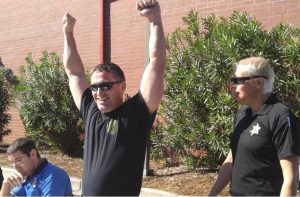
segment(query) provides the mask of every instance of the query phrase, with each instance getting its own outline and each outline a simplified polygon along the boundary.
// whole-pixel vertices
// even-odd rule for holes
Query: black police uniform
[[[280,194],[283,178],[282,170],[280,164],[280,160],[292,155],[300,155],[300,141],[299,128],[297,127],[295,117],[287,107],[278,101],[275,95],[273,93],[256,114],[252,113],[251,109],[247,106],[242,107],[238,112],[235,121],[234,129],[230,144],[233,157],[233,163],[231,187],[230,186],[231,195],[236,196],[241,196],[245,195],[250,196],[267,196],[279,196]]]

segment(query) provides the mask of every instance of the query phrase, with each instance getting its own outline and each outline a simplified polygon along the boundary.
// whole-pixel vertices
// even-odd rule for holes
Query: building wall
[[[246,11],[252,14],[268,29],[282,21],[288,22],[293,24],[299,26],[300,22],[300,0],[159,0],[162,12],[163,23],[166,34],[170,34],[178,27],[183,26],[182,17],[184,16],[192,9],[198,11],[200,17],[204,17],[213,14],[217,17],[224,16],[226,17],[231,15],[234,10],[241,11]],[[135,2],[131,0],[119,0],[111,3],[110,7],[111,21],[111,27],[110,31],[111,37],[111,59],[119,64],[124,68],[127,78],[134,82],[128,84],[130,94],[135,93],[138,89],[144,67],[147,63],[147,53],[148,25],[142,17],[140,17],[135,8]]]
[[[99,63],[99,55],[100,51],[99,42],[100,29],[99,24],[100,17],[99,8],[101,0],[86,0],[82,1],[78,0],[30,0],[26,1],[16,0],[1,0],[0,5],[1,9],[0,16],[0,55],[4,64],[13,69],[16,73],[19,65],[24,64],[25,60],[26,54],[31,51],[37,60],[43,50],[56,51],[62,54],[63,46],[63,40],[61,20],[63,14],[67,11],[74,15],[77,19],[77,24],[75,28],[78,49],[85,66],[90,66]],[[149,25],[143,17],[140,17],[136,9],[134,0],[105,0],[106,20],[104,23],[105,40],[104,59],[119,64],[124,70],[127,80],[127,93],[131,95],[137,92],[141,78],[143,70],[147,63],[148,59],[147,52],[147,42],[149,35]],[[214,14],[218,17],[223,16],[230,16],[234,10],[241,11],[246,11],[252,14],[268,29],[283,21],[299,26],[300,22],[300,0],[160,0],[164,27],[166,34],[170,34],[178,27],[183,25],[182,19],[188,12],[192,8],[198,11],[200,17],[204,17],[209,15]],[[19,135],[23,135],[24,128],[16,110],[11,110],[13,120],[9,126],[13,131],[14,135],[4,138],[7,142]]]
[[[99,61],[99,54],[100,50],[99,43],[99,34],[100,30],[99,23],[99,11],[100,1],[98,0],[30,0],[26,1],[22,0],[1,0],[0,3],[1,10],[0,15],[0,56],[4,65],[12,69],[17,75],[19,66],[26,63],[25,58],[29,52],[32,52],[34,58],[37,62],[41,56],[42,50],[55,51],[62,55],[63,47],[62,16],[67,12],[71,13],[77,20],[75,28],[75,34],[79,52],[85,66],[96,65]],[[19,114],[16,109],[11,108],[10,113],[12,116],[12,121],[8,126],[12,131],[11,135],[5,137],[3,141],[8,143],[17,137],[24,136],[24,127],[20,118]]]

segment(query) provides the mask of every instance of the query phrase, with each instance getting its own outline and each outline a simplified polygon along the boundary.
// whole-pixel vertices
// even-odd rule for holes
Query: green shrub
[[[22,119],[25,125],[26,135],[32,137],[40,147],[48,148],[58,148],[65,153],[69,155],[76,155],[82,153],[83,139],[83,129],[78,110],[75,105],[69,89],[67,76],[66,76],[63,65],[58,56],[55,52],[51,53],[45,52],[44,51],[39,63],[36,63],[33,59],[32,54],[28,54],[26,60],[27,64],[20,67],[20,83],[15,89],[15,94]]]
[[[228,86],[234,64],[239,60],[251,56],[262,56],[269,60],[277,74],[276,91],[280,99],[292,108],[299,117],[300,107],[300,93],[299,89],[300,71],[299,67],[300,55],[299,30],[285,24],[280,24],[269,32],[264,29],[260,22],[246,13],[235,12],[228,18],[217,18],[213,15],[202,19],[202,27],[197,12],[191,10],[187,16],[183,18],[185,28],[179,28],[168,37],[168,48],[165,95],[160,112],[163,119],[152,133],[152,157],[167,157],[176,162],[180,157],[190,168],[204,167],[213,168],[220,164],[228,153],[230,137],[234,115],[239,107],[228,92]]]
[[[17,83],[17,81],[16,77],[14,74],[11,69],[6,68],[3,64],[0,57],[0,143],[3,139],[3,135],[8,135],[11,131],[7,126],[7,125],[11,119],[11,115],[7,113],[9,107],[12,103],[12,94],[11,96],[10,91],[11,85],[13,85]]]

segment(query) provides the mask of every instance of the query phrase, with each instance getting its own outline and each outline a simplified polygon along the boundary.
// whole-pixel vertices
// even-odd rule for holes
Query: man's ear
[[[265,80],[263,78],[259,78],[256,82],[256,86],[261,90],[263,90],[265,84]]]
[[[32,149],[30,152],[30,157],[32,158],[36,158],[37,156],[37,150],[36,149]]]
[[[126,89],[126,83],[125,80],[122,84],[122,89],[124,93]]]

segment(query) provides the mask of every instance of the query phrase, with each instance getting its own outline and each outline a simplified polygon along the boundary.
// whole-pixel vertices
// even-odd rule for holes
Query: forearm
[[[149,52],[150,64],[155,65],[157,69],[161,69],[163,70],[165,69],[166,59],[166,49],[165,40],[162,22],[160,15],[151,20],[150,22],[150,26],[151,30],[149,42]]]
[[[287,177],[284,177],[284,181],[283,182],[280,194],[280,196],[295,196],[297,195],[298,181],[298,172],[297,174],[298,166],[296,170],[295,168],[294,171],[295,173],[289,175],[291,176]]]
[[[208,195],[209,196],[217,196],[224,188],[229,183],[231,179],[232,167],[231,163],[224,163],[221,168],[217,179],[213,187]]]
[[[64,36],[64,52],[63,59],[64,65],[66,72],[69,77],[73,75],[77,76],[81,76],[84,77],[85,75],[85,73],[83,65],[81,59],[77,50],[77,48],[73,33],[74,32],[66,32]]]
[[[281,197],[286,196],[296,196],[297,190],[296,184],[287,184],[283,183],[280,194]]]
[[[0,192],[0,196],[2,197],[6,196],[10,196],[10,193],[11,187],[9,183],[3,182],[2,187]]]
[[[297,156],[293,155],[295,156],[290,156],[280,160],[280,162],[283,174],[283,182],[280,194],[280,196],[296,196],[297,192],[298,182],[299,184],[298,176],[299,178],[298,171],[298,166],[299,168],[298,160],[298,156]]]

